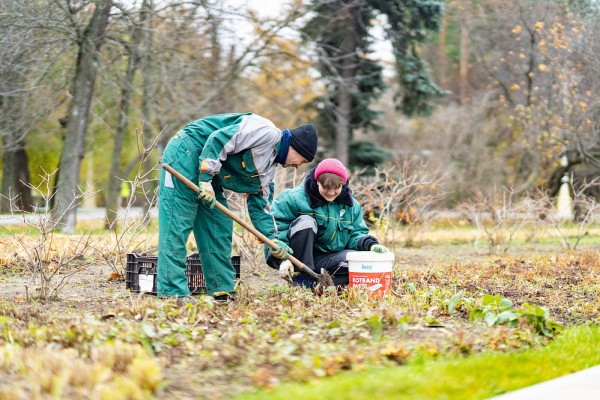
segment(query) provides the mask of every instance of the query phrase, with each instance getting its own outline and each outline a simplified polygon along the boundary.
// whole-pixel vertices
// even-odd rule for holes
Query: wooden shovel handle
[[[261,241],[267,244],[272,250],[278,250],[279,246],[256,229],[250,224],[235,214],[226,207],[217,201],[215,201],[215,207],[224,213],[250,232]],[[200,192],[200,188],[180,173],[167,164],[162,164],[163,168],[174,176],[195,192],[199,194]],[[296,258],[289,254],[288,258],[294,265],[315,279],[319,279],[319,276],[312,270]]]

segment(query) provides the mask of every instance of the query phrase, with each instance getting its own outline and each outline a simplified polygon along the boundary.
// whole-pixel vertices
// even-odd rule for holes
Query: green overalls
[[[248,194],[247,203],[250,217],[254,227],[270,239],[276,238],[276,226],[269,209],[273,194],[273,180],[276,168],[275,160],[281,139],[281,132],[268,120],[252,113],[240,114],[224,114],[207,117],[189,124],[177,133],[168,143],[163,154],[162,162],[168,164],[193,182],[212,182],[217,201],[227,207],[229,206],[222,189]],[[192,229],[196,241],[209,295],[218,292],[233,292],[235,284],[235,271],[231,263],[233,221],[216,208],[212,209],[197,200],[198,195],[163,169],[161,173],[158,205],[159,215],[158,272],[157,292],[159,297],[186,296],[190,294],[185,273],[186,242]]]

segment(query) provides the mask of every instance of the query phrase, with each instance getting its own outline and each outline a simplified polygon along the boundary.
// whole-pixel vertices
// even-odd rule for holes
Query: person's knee
[[[266,258],[266,262],[269,267],[274,269],[278,270],[282,260],[275,257],[271,254],[269,253],[267,257]]]
[[[294,220],[291,224],[288,234],[290,237],[302,231],[311,230],[315,235],[317,232],[317,225],[316,221],[313,217],[306,215],[302,215]]]

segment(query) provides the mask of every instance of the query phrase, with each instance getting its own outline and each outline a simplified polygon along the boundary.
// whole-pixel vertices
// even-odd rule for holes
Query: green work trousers
[[[161,175],[158,204],[159,210],[158,273],[157,289],[158,297],[182,297],[190,294],[187,281],[185,259],[187,254],[186,245],[189,235],[193,231],[201,261],[208,294],[212,295],[216,292],[233,292],[235,284],[235,271],[231,263],[233,221],[226,215],[217,209],[211,209],[198,200],[196,193],[163,169]],[[198,183],[199,156],[201,149],[181,130],[169,142],[164,151],[162,162],[168,164],[193,182]],[[229,207],[222,188],[213,184],[217,201],[227,207]]]

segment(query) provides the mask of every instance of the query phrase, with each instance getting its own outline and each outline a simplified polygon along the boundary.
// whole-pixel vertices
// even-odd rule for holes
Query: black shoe
[[[212,297],[215,302],[222,303],[228,302],[236,300],[238,296],[236,292],[215,292]]]

